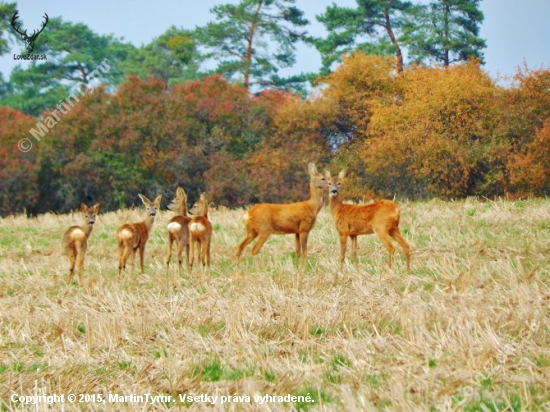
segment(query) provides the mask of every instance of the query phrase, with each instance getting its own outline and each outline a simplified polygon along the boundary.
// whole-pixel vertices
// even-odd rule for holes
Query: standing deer
[[[70,260],[70,271],[67,283],[71,284],[74,274],[75,263],[78,262],[78,274],[79,282],[82,286],[82,277],[85,254],[87,249],[87,241],[92,231],[94,223],[100,208],[100,204],[96,204],[91,207],[87,207],[83,202],[80,206],[81,211],[85,217],[85,224],[81,226],[72,226],[64,233],[63,240],[63,246],[66,253]]]
[[[404,250],[407,263],[407,271],[410,271],[410,249],[409,245],[402,235],[399,229],[400,213],[399,207],[395,202],[383,199],[367,205],[355,205],[343,204],[340,195],[340,188],[346,177],[346,171],[342,170],[337,176],[331,177],[331,173],[326,170],[325,174],[328,180],[329,192],[329,207],[339,234],[341,245],[340,264],[343,265],[347,246],[347,238],[351,236],[353,260],[357,260],[357,236],[375,233],[387,249],[389,254],[389,267],[391,268],[395,248],[391,241],[390,237],[397,241]]]
[[[257,204],[247,211],[244,216],[246,234],[237,247],[236,257],[239,259],[245,247],[256,238],[256,242],[252,248],[252,254],[256,255],[271,234],[295,234],[295,243],[297,264],[302,257],[304,265],[307,261],[307,246],[308,236],[315,223],[317,215],[323,204],[323,194],[328,186],[326,178],[318,172],[314,163],[309,163],[308,168],[310,179],[310,198],[305,201],[288,204]]]
[[[167,226],[168,232],[168,238],[167,269],[167,274],[168,274],[172,251],[173,242],[176,242],[178,263],[180,274],[182,267],[182,256],[183,250],[185,247],[186,265],[189,269],[189,229],[188,225],[191,220],[191,218],[187,216],[187,197],[185,191],[179,186],[176,191],[176,198],[168,205],[168,209],[176,213],[176,215],[169,222]]]
[[[125,268],[129,256],[132,255],[132,270],[131,274],[133,274],[136,250],[139,249],[140,259],[141,273],[144,274],[144,256],[145,246],[152,228],[156,214],[160,207],[162,196],[159,196],[152,202],[145,196],[138,194],[143,203],[147,212],[147,216],[145,220],[137,223],[124,224],[116,231],[116,237],[119,250],[119,277]]]
[[[194,262],[195,254],[195,250],[197,250],[198,258],[199,262],[204,266],[210,267],[210,252],[212,233],[212,225],[208,218],[208,202],[205,193],[202,193],[199,200],[194,204],[190,211],[193,216],[189,223],[190,243],[190,259],[189,266],[192,267]]]

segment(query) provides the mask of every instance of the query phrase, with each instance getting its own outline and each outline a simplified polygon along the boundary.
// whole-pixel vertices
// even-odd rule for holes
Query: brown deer
[[[188,225],[191,220],[191,218],[187,216],[187,197],[185,191],[179,186],[176,191],[176,198],[168,205],[168,209],[176,213],[176,215],[169,222],[167,226],[168,232],[168,248],[166,268],[168,275],[170,262],[172,254],[172,248],[173,242],[176,242],[178,263],[179,263],[179,271],[181,274],[182,264],[182,257],[183,251],[185,248],[186,263],[186,267],[189,268],[189,253],[190,249],[189,242],[189,229]]]
[[[87,241],[92,231],[94,223],[100,208],[100,204],[96,204],[91,207],[87,207],[83,202],[80,206],[81,211],[85,217],[85,224],[81,226],[72,226],[64,233],[63,240],[63,246],[66,253],[70,260],[70,271],[67,283],[71,284],[74,274],[75,263],[78,262],[78,273],[79,283],[82,284],[82,277],[85,254],[87,249]]]
[[[297,264],[302,257],[304,265],[307,261],[307,246],[308,236],[315,223],[317,215],[323,204],[323,195],[328,185],[326,178],[318,172],[314,163],[309,163],[308,168],[310,179],[310,198],[305,201],[288,204],[257,204],[247,211],[244,216],[246,234],[237,247],[236,257],[239,259],[245,247],[256,238],[256,242],[252,248],[252,254],[256,255],[271,234],[295,234],[296,259]]]
[[[138,194],[143,203],[147,212],[147,216],[145,220],[137,223],[124,224],[116,231],[116,237],[119,250],[119,277],[125,268],[129,256],[132,255],[132,275],[133,273],[136,249],[137,251],[139,248],[140,258],[141,273],[144,274],[144,256],[145,246],[152,228],[156,214],[160,207],[162,196],[159,196],[152,202],[145,196]]]
[[[395,248],[391,241],[390,237],[399,243],[405,252],[407,264],[407,271],[410,271],[410,249],[409,245],[402,235],[399,229],[400,213],[399,207],[395,202],[383,199],[367,205],[357,205],[343,204],[340,195],[340,188],[346,177],[346,171],[342,170],[337,176],[331,177],[330,172],[326,171],[325,174],[328,180],[329,192],[329,207],[339,234],[341,245],[340,265],[343,265],[345,257],[348,237],[351,237],[353,259],[357,261],[357,236],[375,233],[387,249],[389,254],[389,267],[391,268]]]
[[[198,258],[199,262],[204,266],[210,267],[210,252],[212,233],[212,225],[208,218],[208,202],[205,193],[202,193],[199,200],[194,204],[190,211],[193,216],[189,223],[190,243],[190,259],[189,266],[192,267],[194,263],[195,254],[195,250],[197,250]]]

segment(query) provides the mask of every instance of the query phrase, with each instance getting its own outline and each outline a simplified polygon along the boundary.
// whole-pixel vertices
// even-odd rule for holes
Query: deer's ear
[[[324,174],[327,179],[331,179],[331,174],[329,170],[327,168],[324,172]]]
[[[141,194],[138,194],[138,195],[142,201],[142,203],[146,206],[147,206],[152,203],[147,197]]]
[[[92,207],[93,214],[94,213],[96,214],[99,213],[100,208],[100,204],[98,203],[96,204]]]
[[[186,198],[186,195],[183,189],[184,188],[178,187],[176,191],[176,196],[179,197]]]
[[[87,206],[83,203],[81,203],[80,208],[80,210],[81,212],[86,214],[88,211],[88,210]]]
[[[308,166],[308,171],[310,175],[310,176],[314,176],[318,174],[316,166],[314,163],[309,163]]]
[[[207,201],[206,192],[202,192],[200,195],[200,200],[204,201],[205,202]]]
[[[156,197],[154,201],[155,207],[156,205],[159,209],[161,204],[162,199],[162,195],[160,195]]]
[[[343,169],[339,172],[338,177],[341,179],[345,179],[347,175],[347,170],[345,169]]]

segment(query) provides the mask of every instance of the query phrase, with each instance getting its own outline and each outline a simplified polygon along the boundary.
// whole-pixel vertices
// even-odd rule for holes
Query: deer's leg
[[[195,240],[192,238],[191,237],[190,244],[190,255],[189,264],[189,268],[193,268],[192,267],[194,263],[195,255]]]
[[[172,251],[172,247],[174,239],[171,233],[169,233],[167,247],[167,252],[166,271],[167,276],[169,272],[169,267],[171,259]]]
[[[302,259],[302,263],[304,266],[307,262],[307,245],[309,232],[301,232],[299,235],[300,246],[302,254],[301,255]]]
[[[352,252],[352,258],[356,263],[357,261],[357,235],[352,235],[354,236],[350,236],[351,240]]]
[[[76,248],[74,247],[70,247],[68,255],[70,262],[70,271],[69,276],[67,281],[67,285],[71,283],[74,275],[74,270],[76,259]]]
[[[390,269],[391,269],[393,256],[395,250],[395,246],[391,242],[389,233],[387,232],[385,228],[374,228],[374,231],[379,238],[382,242],[388,251],[389,257],[388,264]]]
[[[403,249],[406,257],[407,269],[408,273],[410,270],[410,247],[407,241],[405,240],[400,231],[399,228],[395,228],[389,233],[401,246]]]
[[[179,273],[181,274],[182,266],[182,258],[184,245],[181,239],[180,238],[177,242],[177,253]]]
[[[77,256],[78,272],[79,283],[81,286],[83,281],[82,279],[83,269],[85,256],[87,248],[87,244],[88,243],[84,242],[79,249]]]
[[[185,246],[186,263],[186,267],[188,271],[190,267],[190,247],[188,242]]]
[[[132,263],[131,276],[133,276],[134,269],[135,263],[135,258],[136,252],[138,248],[137,247],[132,249]]]
[[[200,256],[201,262],[203,267],[207,266],[207,257],[208,249],[207,251],[208,246],[205,239],[202,239],[201,241]]]
[[[342,267],[344,263],[347,245],[347,241],[348,235],[347,233],[340,233],[341,250],[340,259],[340,266]]]
[[[256,242],[254,245],[252,249],[252,253],[253,255],[257,255],[265,242],[268,238],[271,235],[263,233],[258,235]]]
[[[300,240],[300,235],[301,234],[297,233],[295,235],[295,242],[296,258],[296,262],[298,263],[300,259],[302,250]]]
[[[245,236],[238,245],[237,249],[236,258],[238,259],[240,258],[245,247],[251,242],[258,236],[258,233],[253,230],[251,230],[247,229],[247,233]]]
[[[207,267],[210,267],[210,261],[211,243],[211,239],[208,239],[208,240],[205,246],[206,246],[206,259]]]
[[[139,249],[141,274],[143,275],[144,273],[144,258],[145,244],[141,246],[140,245]]]

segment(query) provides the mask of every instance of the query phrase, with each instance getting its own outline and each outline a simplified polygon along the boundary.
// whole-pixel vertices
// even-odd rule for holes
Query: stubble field
[[[88,243],[83,285],[67,284],[68,262],[61,250],[62,233],[72,224],[82,224],[80,215],[45,215],[30,219],[21,216],[0,219],[0,396],[2,409],[47,410],[162,410],[181,407],[197,410],[213,409],[208,400],[188,396],[218,396],[216,410],[537,410],[550,408],[550,200],[506,201],[469,200],[454,202],[435,201],[402,203],[401,228],[412,249],[412,271],[407,275],[402,250],[397,246],[393,270],[387,269],[387,252],[374,235],[359,237],[359,264],[348,263],[339,271],[339,242],[330,214],[324,206],[309,239],[309,264],[305,271],[294,267],[294,236],[271,236],[257,258],[250,257],[250,246],[239,264],[234,261],[235,246],[243,235],[242,210],[214,210],[209,213],[214,227],[211,269],[178,274],[173,261],[168,277],[165,270],[166,225],[173,213],[163,212],[157,216],[146,251],[144,276],[137,269],[119,278],[114,233],[121,223],[142,219],[142,209],[100,214]],[[24,405],[19,396],[76,394],[83,403]],[[158,395],[165,402],[145,403],[131,396]],[[128,402],[109,403],[109,394],[117,395]]]

